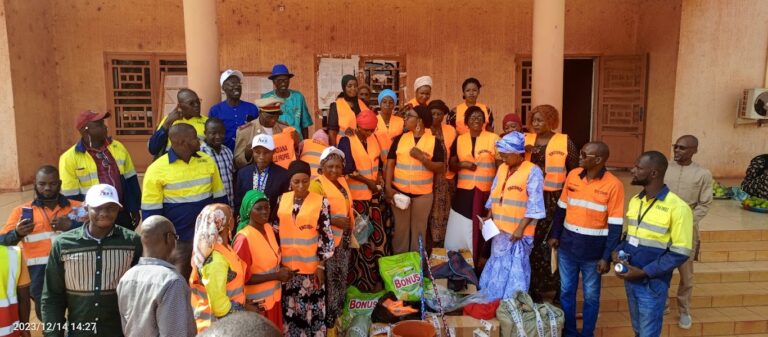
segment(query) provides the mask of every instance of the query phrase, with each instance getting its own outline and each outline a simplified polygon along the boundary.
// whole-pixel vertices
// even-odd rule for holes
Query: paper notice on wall
[[[349,74],[357,76],[357,71],[359,67],[359,55],[353,55],[348,58],[334,58],[326,57],[320,58],[317,75],[318,101],[318,108],[321,110],[329,109],[330,104],[334,102],[341,91],[341,79],[345,74]]]

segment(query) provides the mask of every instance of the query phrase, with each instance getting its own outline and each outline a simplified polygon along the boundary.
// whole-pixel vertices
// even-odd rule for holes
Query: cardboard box
[[[439,265],[448,261],[447,250],[444,248],[437,247],[432,249],[432,253],[430,256],[430,263],[432,267]],[[465,260],[470,266],[474,267],[472,253],[468,250],[461,249],[459,252]]]
[[[469,316],[446,316],[448,327],[454,329],[455,333],[454,337],[500,337],[500,329],[498,319],[484,320],[479,320]]]

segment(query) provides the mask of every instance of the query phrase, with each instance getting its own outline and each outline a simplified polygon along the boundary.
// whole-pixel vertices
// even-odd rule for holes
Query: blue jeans
[[[597,271],[598,260],[590,261],[580,262],[562,250],[558,250],[558,266],[561,279],[560,300],[565,319],[564,337],[594,337],[594,330],[598,316],[600,300],[601,280],[601,276]],[[581,274],[583,281],[584,304],[583,309],[583,326],[581,334],[578,332],[576,321],[576,295],[579,283],[579,274]]]
[[[660,336],[663,323],[665,305],[668,294],[669,284],[658,278],[648,279],[639,282],[631,282],[625,281],[625,288],[627,296],[630,315],[635,336],[640,337],[656,337]]]

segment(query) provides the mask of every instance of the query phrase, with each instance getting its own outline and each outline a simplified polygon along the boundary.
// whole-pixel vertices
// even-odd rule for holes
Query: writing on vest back
[[[510,191],[515,190],[519,192],[522,192],[524,190],[523,187],[519,186],[511,185],[507,187],[507,191]]]
[[[557,150],[556,150],[548,153],[549,156],[553,156],[556,155],[561,156],[565,156],[566,154],[567,153]]]
[[[292,159],[291,158],[290,154],[288,151],[288,147],[285,145],[280,145],[282,146],[277,146],[274,151],[273,160],[275,162],[279,162]]]

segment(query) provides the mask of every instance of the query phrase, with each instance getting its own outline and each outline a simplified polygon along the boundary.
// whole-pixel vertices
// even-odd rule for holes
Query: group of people
[[[335,334],[348,285],[372,292],[383,289],[377,261],[380,257],[419,250],[421,246],[471,251],[481,288],[492,299],[508,299],[517,291],[528,291],[537,302],[549,297],[561,304],[566,316],[565,336],[592,336],[599,309],[601,275],[609,271],[612,263],[624,263],[629,269],[616,275],[625,280],[633,326],[638,336],[658,336],[673,268],[684,272],[679,293],[680,326],[691,327],[690,302],[697,225],[711,204],[711,174],[691,160],[699,144],[694,136],[683,136],[674,144],[675,162],[669,163],[663,154],[653,151],[641,154],[632,170],[632,184],[645,188],[630,200],[626,213],[623,184],[605,168],[610,149],[602,142],[589,142],[579,150],[568,136],[559,132],[558,110],[548,104],[533,108],[527,133],[516,113],[504,116],[501,135],[495,134],[491,109],[478,101],[481,83],[472,77],[462,83],[462,102],[453,108],[431,97],[432,79],[425,75],[414,82],[415,97],[398,108],[398,95],[390,89],[379,92],[376,112],[366,105],[357,78],[348,74],[341,79],[341,94],[329,108],[326,125],[308,137],[312,120],[302,93],[290,89],[291,72],[278,63],[269,78],[276,88],[254,104],[240,100],[243,74],[235,69],[223,72],[219,81],[227,100],[213,106],[206,117],[200,114],[200,100],[192,89],[179,90],[177,107],[160,122],[147,147],[156,158],[145,172],[141,188],[130,154],[120,142],[109,137],[105,121],[111,114],[84,110],[75,121],[81,139],[61,156],[58,168],[43,165],[35,177],[35,199],[14,209],[0,233],[0,258],[9,268],[0,268],[0,277],[17,274],[13,286],[0,282],[10,306],[0,307],[0,333],[28,335],[30,296],[47,336],[103,335],[108,336],[192,335],[212,328],[240,310],[257,312],[286,336],[322,336]],[[576,331],[576,291],[580,274],[584,284],[583,331]],[[486,243],[480,229],[489,218],[501,232]],[[552,270],[552,249],[557,249],[559,270]]]

